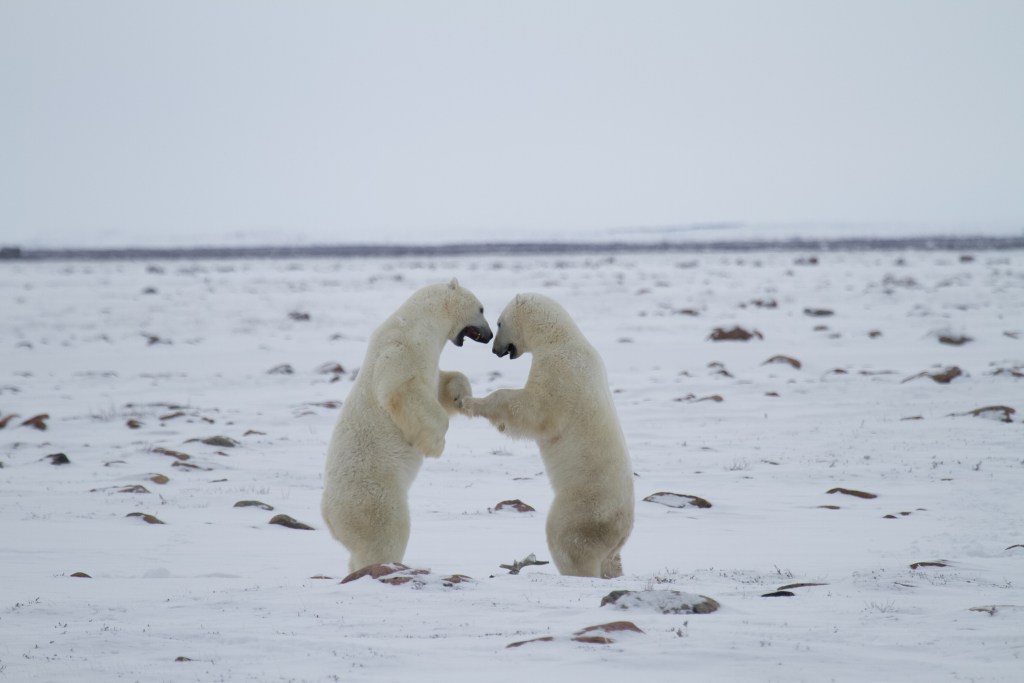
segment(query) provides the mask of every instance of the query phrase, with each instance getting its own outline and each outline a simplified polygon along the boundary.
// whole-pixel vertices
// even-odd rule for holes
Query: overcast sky
[[[630,1],[299,2],[0,0],[0,243],[65,246],[186,244],[433,241],[474,236],[484,239],[572,235],[599,236],[614,228],[685,225],[704,222],[1024,225],[1024,2],[984,0]]]

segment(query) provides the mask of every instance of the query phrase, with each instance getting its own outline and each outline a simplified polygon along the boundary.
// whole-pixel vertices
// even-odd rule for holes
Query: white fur
[[[350,572],[371,564],[402,561],[411,529],[407,494],[425,456],[438,457],[444,449],[449,415],[457,411],[457,401],[471,394],[469,382],[462,373],[438,371],[438,360],[446,340],[460,340],[459,332],[469,325],[485,331],[484,343],[490,339],[490,331],[477,298],[455,280],[445,284],[430,285],[416,292],[392,315],[379,326],[369,340],[366,357],[342,409],[328,449],[321,509],[332,535],[350,551]]]
[[[614,577],[622,575],[620,551],[632,529],[634,517],[634,494],[632,466],[608,385],[604,363],[565,310],[557,302],[538,294],[519,294],[500,315],[493,351],[502,356],[508,344],[514,344],[517,355],[532,352],[533,360],[526,385],[520,390],[499,390],[482,399],[464,398],[461,407],[466,414],[486,416],[499,430],[514,437],[536,440],[555,496],[546,523],[548,547],[559,571],[564,575]]]

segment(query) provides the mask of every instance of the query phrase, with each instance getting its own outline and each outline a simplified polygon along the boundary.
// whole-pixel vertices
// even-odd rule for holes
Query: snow
[[[827,252],[812,266],[802,253],[773,252],[736,254],[154,262],[0,263],[4,326],[0,326],[0,419],[16,413],[0,433],[0,678],[15,681],[455,681],[679,679],[737,681],[1019,680],[1024,667],[1024,391],[1024,252]],[[511,574],[498,567],[533,554],[548,560],[543,523],[552,497],[534,444],[507,439],[482,420],[452,419],[444,456],[426,462],[410,494],[414,528],[405,564],[432,570],[423,580],[391,586],[366,577],[342,585],[348,555],[327,533],[318,511],[325,446],[373,328],[417,287],[454,276],[478,295],[492,321],[516,291],[542,291],[562,302],[603,356],[636,471],[637,524],[623,554],[626,576],[613,580],[561,577],[550,563]],[[530,360],[497,360],[484,345],[445,348],[441,367],[467,372],[478,395],[523,384]],[[716,613],[681,615],[599,606],[611,590],[668,590],[711,597],[722,605]],[[607,633],[612,644],[578,643],[572,635],[590,626],[629,619],[644,633]],[[704,497],[712,508],[672,508],[641,499],[662,492]],[[738,326],[764,335],[745,342],[708,340],[711,330]],[[991,404],[1017,408],[1009,423],[968,414]],[[537,512],[492,511],[497,502],[520,498]],[[316,528],[309,532],[267,523],[280,513]],[[945,385],[923,375],[953,366],[963,373]],[[237,448],[190,441],[214,436],[235,438]],[[45,432],[20,423],[42,412],[49,415]],[[959,347],[939,342],[944,333],[973,338]],[[827,492],[836,488],[873,493],[875,499]],[[260,500],[275,508],[233,507],[240,500]],[[317,372],[326,363],[341,363],[344,374]],[[800,582],[789,597],[761,597]],[[53,453],[65,453],[71,464],[52,465]],[[148,524],[135,513],[153,514],[165,524]],[[832,310],[832,316],[810,317],[804,309]],[[781,354],[801,365],[765,361]],[[189,454],[183,462],[154,448]],[[474,580],[446,586],[454,573]],[[293,374],[267,373],[285,363]],[[138,484],[150,493],[120,492]]]

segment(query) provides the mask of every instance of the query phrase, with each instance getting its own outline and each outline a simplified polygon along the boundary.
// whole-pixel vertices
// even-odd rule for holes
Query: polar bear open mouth
[[[502,349],[495,348],[493,351],[499,358],[503,357],[507,355],[513,360],[519,357],[520,354],[515,344],[509,343]]]
[[[461,347],[466,337],[478,342],[483,343],[490,341],[492,335],[487,331],[482,331],[479,327],[467,326],[460,331],[452,341],[457,346]]]

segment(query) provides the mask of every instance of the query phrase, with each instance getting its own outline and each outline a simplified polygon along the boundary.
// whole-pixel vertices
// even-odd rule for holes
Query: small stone
[[[72,574],[70,574],[70,577],[77,578],[92,578],[91,576],[84,572],[76,572]]]
[[[152,482],[159,485],[165,485],[170,481],[169,477],[158,473],[150,475],[149,480]]]
[[[177,662],[189,662],[193,661],[191,658],[183,656],[177,656],[174,661]]]
[[[309,313],[297,311],[293,311],[288,314],[289,318],[294,321],[308,321],[312,318]]]
[[[141,422],[135,419],[130,419],[126,421],[126,426],[131,429],[138,429],[142,426]]]
[[[148,489],[141,485],[136,484],[119,489],[118,493],[143,493],[147,494],[150,493]]]
[[[45,456],[48,460],[49,459],[52,465],[63,465],[70,464],[70,461],[67,455],[63,453],[56,453]]]
[[[289,516],[284,514],[278,514],[271,518],[268,524],[274,524],[284,526],[288,528],[302,530],[314,530],[314,528],[310,526],[300,522]]]
[[[805,308],[803,312],[806,315],[810,317],[829,317],[834,315],[834,311],[829,309],[821,309]]]
[[[275,366],[268,370],[266,374],[275,374],[290,375],[294,374],[294,369],[291,365],[287,364],[282,364]]]
[[[793,597],[796,595],[790,591],[780,590],[764,594],[760,597]]]

